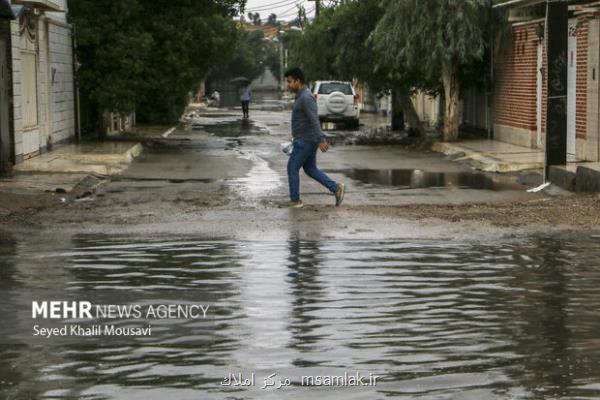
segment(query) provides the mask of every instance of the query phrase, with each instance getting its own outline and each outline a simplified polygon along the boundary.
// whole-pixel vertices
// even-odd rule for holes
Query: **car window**
[[[346,95],[353,95],[352,90],[350,85],[349,84],[337,83],[323,83],[319,88],[319,94],[323,94],[327,95],[337,91],[341,92]]]

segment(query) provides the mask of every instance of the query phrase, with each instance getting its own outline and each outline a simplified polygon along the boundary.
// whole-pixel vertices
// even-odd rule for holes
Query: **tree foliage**
[[[288,44],[291,49],[289,64],[301,67],[305,75],[308,80],[331,79],[337,75],[336,68],[334,62],[336,48],[335,47],[336,40],[335,33],[332,29],[335,21],[335,14],[333,9],[322,9],[320,16],[306,27],[302,35],[298,34],[289,37]]]
[[[248,19],[255,25],[258,26],[262,25],[262,22],[260,13],[256,12],[254,13],[250,12],[246,15],[248,15]]]
[[[491,0],[383,0],[383,5],[386,10],[375,31],[373,41],[378,51],[382,64],[389,66],[398,71],[417,71],[429,82],[439,81],[443,84],[445,99],[444,128],[444,138],[449,141],[458,138],[458,103],[461,91],[461,83],[464,88],[463,72],[482,64],[489,45],[489,25],[491,21]]]
[[[347,0],[336,3],[335,7],[325,8],[316,20],[306,27],[304,35],[293,44],[293,63],[304,67],[308,76],[313,79],[346,79],[357,78],[376,90],[384,88],[392,89],[395,95],[394,109],[401,108],[411,127],[420,129],[420,123],[409,96],[418,90],[433,94],[443,93],[446,107],[444,117],[445,137],[450,140],[455,139],[458,132],[458,102],[461,91],[470,86],[490,88],[490,70],[491,38],[501,31],[505,21],[491,10],[493,0]]]
[[[417,69],[427,76],[438,77],[442,64],[454,64],[465,65],[482,59],[486,48],[485,28],[488,17],[490,0],[384,0],[383,4],[386,11],[378,25],[374,37],[382,60],[397,68]]]
[[[275,13],[271,13],[268,17],[266,24],[267,25],[273,26],[277,26],[281,24],[277,22],[277,16]]]
[[[210,68],[230,53],[236,40],[237,33],[232,18],[244,4],[246,0],[69,0],[70,21],[76,25],[78,44],[78,59],[81,65],[78,76],[82,93],[99,112],[108,111],[127,113],[136,110],[140,119],[152,122],[172,121],[178,118],[186,104],[188,93],[196,89]]]
[[[208,78],[210,82],[219,81],[225,81],[240,76],[244,76],[251,80],[259,76],[263,73],[267,57],[269,53],[267,49],[267,44],[264,40],[264,35],[262,31],[254,31],[250,32],[240,28],[237,41],[234,49],[231,53],[229,58],[225,59],[218,65],[214,66]]]
[[[305,33],[292,43],[292,63],[302,67],[310,79],[334,79],[351,80],[355,78],[368,85],[371,90],[376,91],[393,88],[396,100],[394,110],[395,117],[394,129],[403,129],[403,118],[407,118],[412,128],[421,130],[420,122],[409,96],[409,88],[417,83],[421,77],[418,73],[412,76],[413,83],[408,84],[406,71],[401,71],[393,66],[382,61],[370,38],[384,13],[380,0],[343,1],[339,6],[324,9],[320,16],[305,29]]]

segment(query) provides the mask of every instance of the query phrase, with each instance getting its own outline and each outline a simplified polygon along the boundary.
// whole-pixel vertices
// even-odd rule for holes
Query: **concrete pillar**
[[[547,77],[548,85],[546,135],[546,178],[548,175],[548,167],[554,165],[566,165],[567,157],[567,74],[568,52],[568,5],[565,1],[552,0],[547,2],[547,11],[546,18],[548,51],[547,52],[548,68]]]

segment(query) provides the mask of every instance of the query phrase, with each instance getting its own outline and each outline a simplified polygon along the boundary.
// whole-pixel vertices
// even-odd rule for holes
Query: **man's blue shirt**
[[[321,143],[326,141],[326,138],[320,127],[320,122],[318,116],[318,107],[315,99],[309,89],[305,88],[297,94],[292,113],[292,135],[295,140],[306,140],[312,142]]]

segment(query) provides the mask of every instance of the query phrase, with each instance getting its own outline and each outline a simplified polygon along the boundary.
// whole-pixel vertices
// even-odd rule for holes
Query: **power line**
[[[291,17],[297,15],[291,12],[286,15],[282,17],[284,18],[286,18]],[[312,13],[315,9],[314,7],[306,11],[306,13],[307,15]],[[278,18],[279,18],[283,16],[278,16]]]
[[[278,8],[285,7],[296,2],[296,0],[285,0],[277,2],[268,4],[255,7],[246,9],[245,11],[249,12],[258,11],[264,11],[269,10],[274,8]]]
[[[297,12],[297,10],[298,6],[299,6],[305,2],[303,1],[293,5],[295,6],[285,11],[278,14],[278,18],[280,18],[286,16],[287,16],[288,13],[295,12],[293,13]]]

